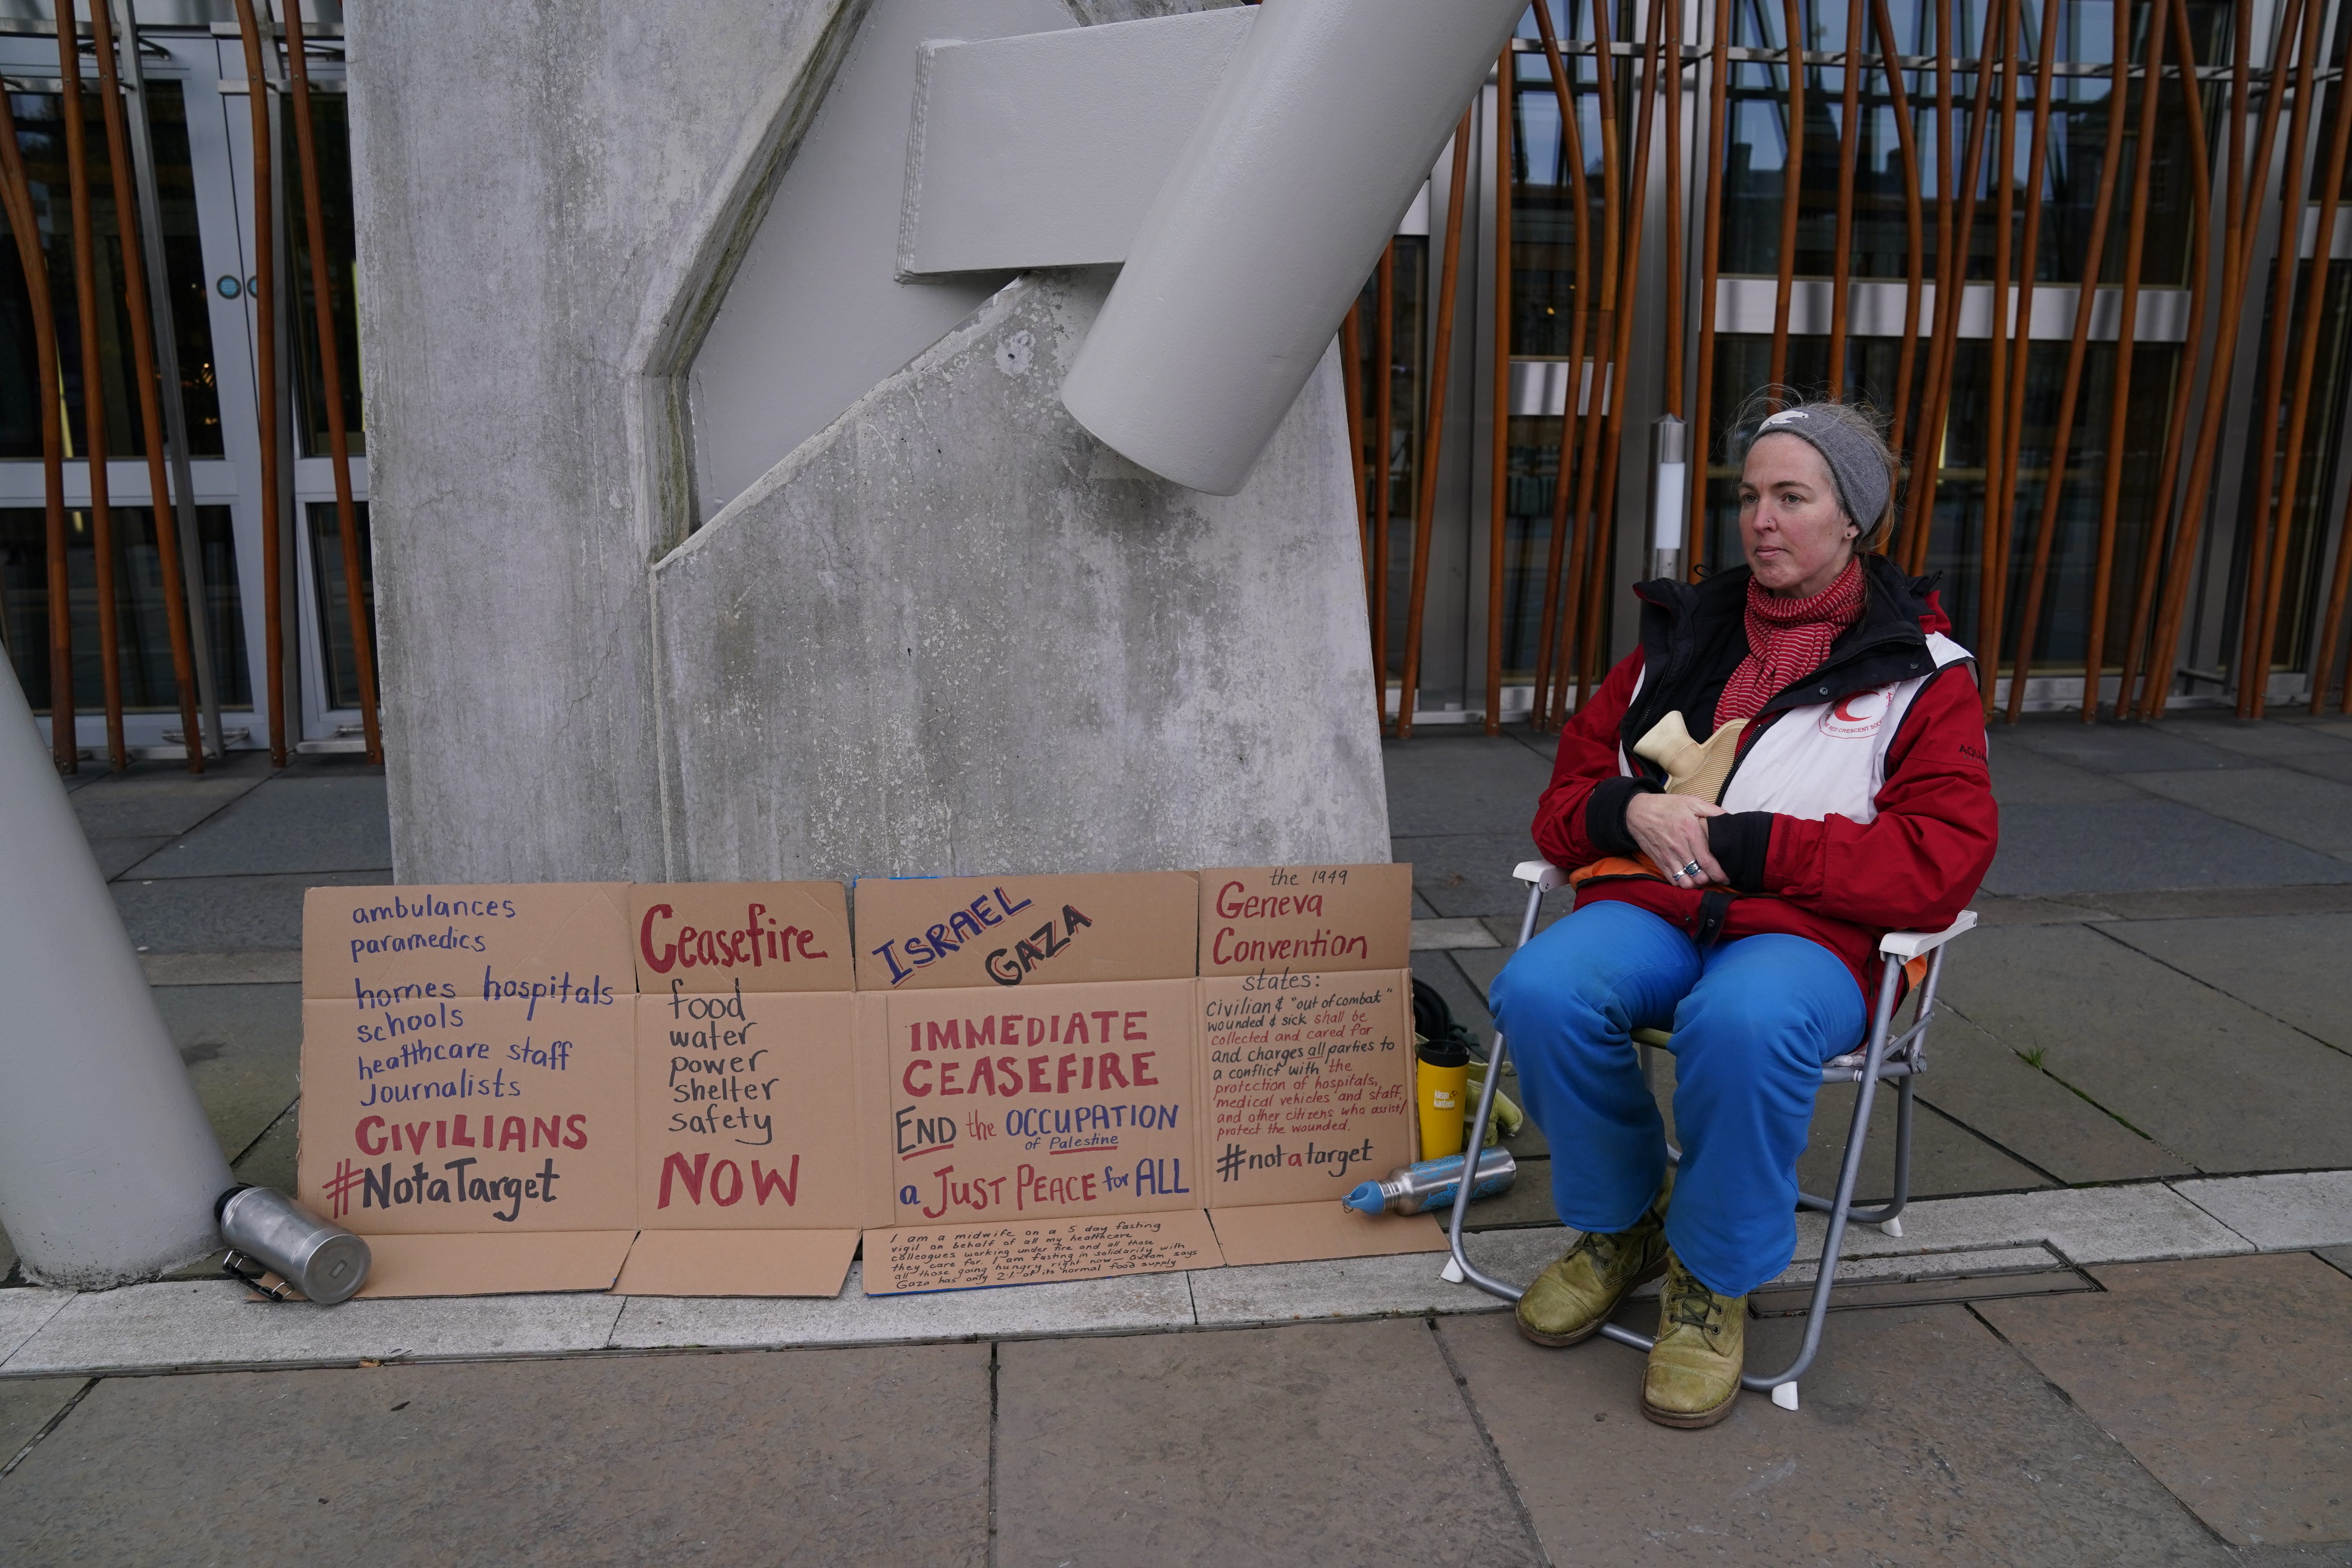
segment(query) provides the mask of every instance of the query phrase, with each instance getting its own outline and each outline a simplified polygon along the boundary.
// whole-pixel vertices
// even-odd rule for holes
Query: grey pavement
[[[1494,1300],[1438,1279],[1428,1254],[889,1299],[866,1299],[857,1268],[835,1300],[672,1300],[583,1295],[270,1307],[198,1277],[94,1295],[0,1289],[0,1562],[292,1563],[331,1537],[383,1562],[1134,1563],[2352,1563],[2352,726],[2187,717],[2135,728],[2039,719],[1992,736],[2005,845],[1978,908],[1987,928],[1956,944],[1919,1105],[1912,1205],[1901,1236],[1852,1232],[1820,1360],[1793,1414],[1752,1395],[1710,1433],[1667,1433],[1638,1418],[1639,1355],[1603,1341],[1562,1352],[1528,1345]],[[389,879],[380,775],[341,758],[272,774],[247,756],[198,783],[161,764],[76,782],[72,795],[224,1147],[247,1179],[289,1183],[298,1121],[299,904],[304,887]],[[1549,737],[1434,732],[1387,750],[1395,857],[1415,864],[1415,968],[1483,1039],[1486,988],[1510,955],[1523,894],[1508,877],[1550,764]],[[1549,1202],[1551,1146],[1530,1126],[1516,1192],[1484,1207],[1471,1249],[1482,1267],[1523,1280],[1567,1244]],[[1821,1222],[1804,1215],[1797,1264],[1753,1303],[1753,1366],[1786,1356]],[[1801,1173],[1824,1186],[1845,1133],[1852,1091],[1825,1093]],[[1865,1196],[1891,1183],[1891,1099],[1880,1097],[1863,1172]],[[1662,1056],[1654,1080],[1671,1125],[1672,1060]]]

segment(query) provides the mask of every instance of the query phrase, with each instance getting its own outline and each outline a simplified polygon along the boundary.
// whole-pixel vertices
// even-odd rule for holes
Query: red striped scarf
[[[1827,588],[1810,597],[1795,599],[1775,597],[1751,578],[1748,589],[1744,625],[1750,652],[1732,675],[1719,697],[1714,716],[1717,726],[1751,717],[1781,690],[1823,665],[1838,636],[1859,620],[1864,605],[1864,588],[1858,557]]]

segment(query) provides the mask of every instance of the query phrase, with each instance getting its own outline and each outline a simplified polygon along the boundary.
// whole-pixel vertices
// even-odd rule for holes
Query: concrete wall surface
[[[1220,501],[1158,482],[1080,432],[1054,395],[1108,279],[1051,273],[1018,279],[809,438],[695,534],[688,373],[727,313],[791,297],[799,274],[747,263],[772,224],[823,225],[828,208],[780,195],[866,26],[916,0],[723,0],[685,10],[593,0],[554,16],[421,0],[353,15],[352,80],[372,503],[395,868],[403,882],[807,876],[1386,858],[1386,835],[1353,504],[1335,363],[1311,382],[1248,489]],[[809,254],[810,289],[839,290],[817,268],[893,268],[893,247],[859,246],[854,258]],[[1192,7],[1145,0],[1069,5],[1082,23]],[[894,211],[901,168],[875,205]]]
[[[1305,860],[1385,861],[1387,824],[1337,353],[1329,354],[1239,496],[1211,498],[1156,479],[1087,436],[1059,405],[1058,385],[1110,282],[1108,270],[1028,273],[746,493],[655,571],[673,871],[689,879],[1139,868]]]

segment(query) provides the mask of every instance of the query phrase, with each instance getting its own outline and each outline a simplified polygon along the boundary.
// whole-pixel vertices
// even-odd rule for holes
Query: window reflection
[[[153,514],[149,507],[112,507],[120,674],[126,712],[179,712]],[[50,711],[49,616],[44,510],[39,508],[0,508],[0,636],[28,702],[39,715]],[[195,509],[206,596],[203,609],[223,708],[250,707],[240,593],[229,507],[200,506]],[[97,565],[89,512],[68,511],[67,552],[76,708],[79,713],[102,710],[105,667],[98,629]]]
[[[184,104],[179,82],[151,79],[148,84],[170,310],[174,328],[191,451],[196,457],[221,457],[224,446]],[[56,321],[68,458],[88,451],[71,206],[61,94],[16,92],[9,95],[27,173]],[[122,234],[95,81],[81,95],[89,166],[108,450],[115,458],[144,456],[145,447],[137,402],[130,317],[122,283]],[[42,457],[36,353],[26,287],[13,235],[0,216],[0,459]]]

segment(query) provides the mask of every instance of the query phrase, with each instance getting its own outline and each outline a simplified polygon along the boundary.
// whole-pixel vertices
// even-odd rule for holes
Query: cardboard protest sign
[[[362,1234],[632,1230],[635,1228],[635,999],[624,995],[618,1006],[467,999],[385,1011],[342,1001],[305,1001],[299,1171],[299,1198],[314,1211]]]
[[[894,1222],[906,1226],[1055,1216],[1130,1214],[1201,1206],[1194,1002],[1191,981],[1140,981],[1117,984],[1043,987],[1015,995],[1001,989],[910,992],[890,996],[882,1063],[885,1116],[868,1124],[889,1153]]]
[[[851,993],[692,993],[637,998],[637,1215],[643,1228],[656,1229],[859,1228],[881,1215],[868,1212],[859,1142],[862,1117],[856,1081]]]
[[[371,1267],[359,1298],[373,1299],[555,1292],[605,1292],[613,1288],[637,1234],[633,1230],[480,1234],[371,1235]]]
[[[870,1296],[1220,1267],[1222,1260],[1214,1232],[1200,1208],[1183,1208],[1157,1213],[1031,1219],[950,1226],[879,1228],[865,1233],[864,1289]]]
[[[1404,864],[1211,868],[1199,872],[1199,975],[1395,970],[1410,966],[1412,867]]]
[[[1409,971],[1316,973],[1205,979],[1199,983],[1202,1029],[1202,1100],[1209,1111],[1206,1204],[1212,1207],[1329,1200],[1414,1158],[1411,1091],[1414,1057]]]
[[[1220,1208],[1210,1211],[1221,1254],[1228,1266],[1238,1267],[1286,1262],[1447,1251],[1446,1229],[1432,1215],[1365,1215],[1349,1211],[1334,1201]]]
[[[643,993],[847,991],[854,985],[853,952],[845,890],[835,882],[705,883],[634,884],[627,889],[627,928],[634,949],[637,989]]]
[[[898,992],[927,989],[1181,978],[1192,976],[1197,884],[1190,872],[1147,872],[990,878],[860,879],[856,885],[856,984],[863,990]]]
[[[658,1296],[830,1297],[840,1293],[860,1239],[857,1229],[692,1231],[647,1229],[639,1233],[612,1289],[614,1294]]]
[[[311,888],[305,898],[303,948],[304,996],[378,1009],[436,1002],[518,1000],[546,1008],[609,1007],[636,989],[625,918],[626,883],[478,886]]]

